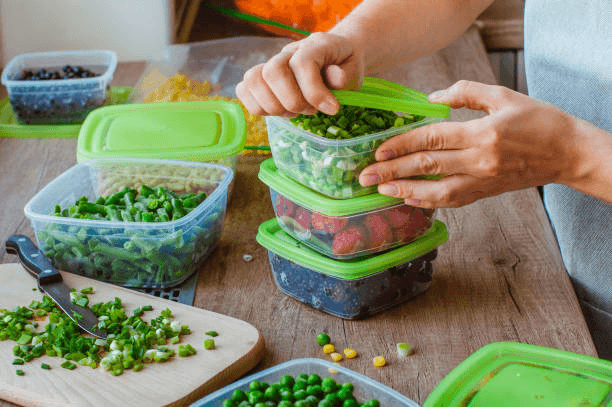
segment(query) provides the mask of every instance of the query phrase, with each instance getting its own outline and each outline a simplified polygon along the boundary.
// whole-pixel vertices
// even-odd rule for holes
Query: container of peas
[[[30,220],[40,248],[56,268],[122,286],[137,288],[165,288],[180,284],[197,271],[217,244],[222,233],[228,197],[228,189],[234,174],[231,168],[218,164],[183,161],[136,158],[109,158],[90,160],[77,164],[56,178],[35,195],[24,207],[25,214]]]
[[[335,406],[350,407],[419,407],[414,401],[386,386],[356,372],[321,359],[311,358],[303,358],[289,361],[251,375],[221,389],[192,404],[191,407],[262,407],[266,406],[287,407],[331,407]]]
[[[377,148],[385,141],[395,136],[426,125],[440,121],[450,113],[447,106],[428,104],[425,94],[376,78],[365,78],[362,90],[369,92],[358,96],[369,98],[374,97],[378,108],[344,105],[342,99],[337,97],[342,107],[336,115],[329,115],[319,112],[314,115],[300,115],[291,119],[267,115],[266,121],[272,154],[276,165],[280,171],[304,185],[324,195],[338,199],[347,199],[376,192],[376,186],[362,187],[358,181],[359,174],[365,167],[375,162],[374,154]],[[410,99],[413,113],[395,113],[394,104],[409,104],[401,99],[394,99],[383,95],[388,95]]]

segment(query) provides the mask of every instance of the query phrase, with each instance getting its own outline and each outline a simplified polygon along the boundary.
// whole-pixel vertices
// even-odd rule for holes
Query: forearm
[[[428,0],[422,1],[400,0],[365,0],[333,28],[329,32],[349,38],[355,46],[364,51],[366,75],[381,72],[397,64],[411,61],[443,48],[451,43],[470,26],[477,17],[494,0]]]
[[[562,178],[559,182],[577,190],[612,204],[612,134],[609,133],[583,120],[577,119],[574,130],[576,135],[575,152],[573,171]]]

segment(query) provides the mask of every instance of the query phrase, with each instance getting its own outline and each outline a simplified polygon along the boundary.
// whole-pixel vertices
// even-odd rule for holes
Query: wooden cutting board
[[[175,319],[191,327],[191,333],[183,338],[182,343],[189,343],[197,349],[196,355],[183,358],[178,356],[165,363],[145,364],[145,368],[139,372],[126,371],[121,376],[113,376],[101,368],[93,369],[81,365],[72,371],[59,367],[65,359],[43,356],[21,366],[12,365],[14,341],[0,341],[0,398],[24,406],[66,407],[67,406],[183,406],[189,404],[243,376],[261,360],[265,350],[263,338],[256,328],[241,320],[90,279],[68,273],[62,273],[67,286],[78,289],[91,286],[95,288],[95,294],[90,295],[90,304],[109,301],[119,296],[130,315],[134,308],[150,304],[154,310],[145,314],[145,321],[157,317],[163,308],[171,309]],[[36,289],[36,280],[18,264],[1,264],[0,269],[0,308],[11,309],[18,305],[29,305],[33,299],[42,299],[42,293]],[[215,330],[220,334],[215,338],[216,350],[206,350],[203,346],[206,331]],[[40,369],[41,362],[49,363],[51,370]],[[24,376],[16,376],[17,367],[25,372]],[[174,350],[178,345],[170,345]]]

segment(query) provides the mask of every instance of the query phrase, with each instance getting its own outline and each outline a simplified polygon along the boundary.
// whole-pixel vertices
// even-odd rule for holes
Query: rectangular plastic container
[[[343,260],[376,254],[411,242],[429,232],[433,225],[435,211],[406,205],[401,199],[386,196],[376,193],[344,200],[338,200],[322,195],[279,173],[272,159],[267,159],[260,165],[259,178],[270,187],[271,198],[277,220],[282,229],[291,236],[318,252],[331,258]]]
[[[23,124],[37,124],[78,123],[82,122],[90,111],[103,105],[117,65],[117,54],[111,51],[97,50],[89,51],[63,51],[21,54],[11,60],[4,70],[1,77],[2,83],[7,89],[10,102],[19,122]],[[61,70],[64,65],[80,66],[89,69],[100,76],[76,79],[32,80],[18,80],[17,77],[26,69],[37,71],[43,68],[48,71]]]
[[[328,377],[332,378],[337,384],[352,383],[354,387],[353,394],[358,402],[362,403],[374,399],[379,401],[381,407],[419,407],[415,402],[396,391],[368,377],[336,364],[321,359],[311,358],[302,358],[285,362],[251,375],[233,383],[193,403],[190,407],[221,407],[224,401],[231,398],[234,392],[239,389],[245,392],[249,392],[249,384],[253,381],[264,382],[270,385],[280,382],[281,378],[286,375],[291,375],[294,379],[301,374],[315,374],[324,379]]]
[[[233,177],[233,171],[224,165],[181,161],[130,158],[96,159],[77,164],[59,176],[37,193],[24,207],[25,214],[30,220],[38,241],[39,247],[57,268],[103,281],[133,288],[167,288],[181,283],[197,271],[217,244],[221,235],[225,217],[228,187]],[[93,220],[53,216],[55,204],[65,208],[74,205],[77,199],[86,196],[91,203],[100,197],[121,191],[125,187],[139,189],[143,184],[152,187],[165,187],[177,193],[194,192],[206,192],[207,198],[184,217],[173,221],[152,223]]]
[[[444,223],[437,221],[429,233],[411,243],[381,254],[350,260],[339,260],[331,259],[307,247],[284,232],[275,218],[260,225],[256,239],[268,252],[272,274],[277,285],[282,292],[314,308],[345,319],[361,319],[383,311],[406,301],[426,291],[431,283],[433,272],[432,263],[437,255],[437,248],[449,238]]]
[[[486,345],[472,354],[448,374],[429,395],[424,403],[424,407],[487,407],[491,406],[508,407],[544,407],[575,406],[612,407],[612,362],[588,356],[551,348],[514,342],[498,342]]]
[[[439,118],[426,118],[408,125],[389,129],[384,131],[350,139],[339,140],[322,137],[305,130],[293,124],[289,119],[272,116],[266,116],[266,121],[270,145],[275,164],[281,172],[308,187],[331,198],[344,199],[361,196],[376,192],[376,186],[362,187],[358,181],[359,173],[367,166],[375,162],[374,154],[377,148],[385,141],[394,136],[422,126],[443,120]]]

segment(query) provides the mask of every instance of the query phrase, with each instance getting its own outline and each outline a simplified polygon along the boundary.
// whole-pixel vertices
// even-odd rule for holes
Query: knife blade
[[[107,332],[97,329],[98,319],[90,308],[82,307],[73,303],[70,297],[71,290],[64,282],[61,274],[54,268],[50,262],[31,240],[27,236],[19,235],[13,235],[6,240],[6,252],[17,255],[25,269],[37,279],[39,289],[44,292],[82,329],[94,336],[103,339],[107,338]],[[77,317],[76,313],[82,317]]]

